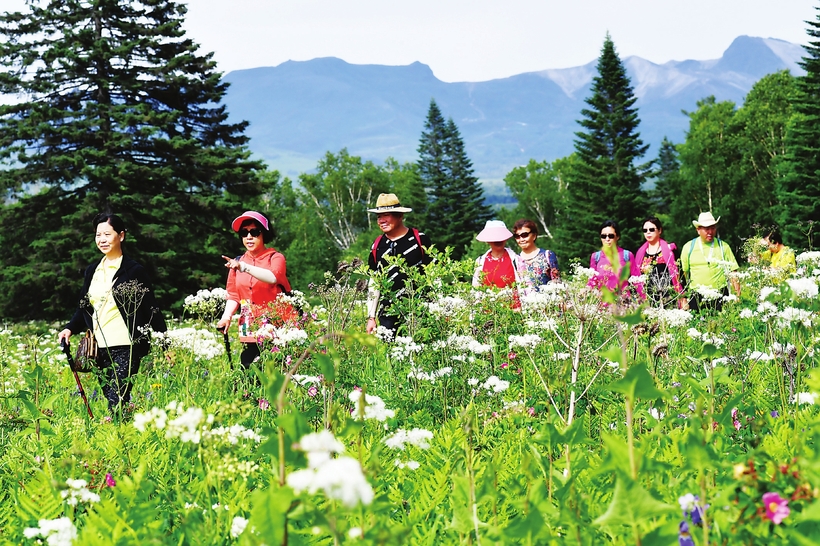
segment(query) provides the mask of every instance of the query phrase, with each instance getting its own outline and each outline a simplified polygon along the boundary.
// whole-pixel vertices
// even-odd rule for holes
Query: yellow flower
[[[733,466],[733,473],[734,479],[738,480],[742,478],[745,473],[749,470],[747,466],[742,463],[740,463]]]
[[[156,389],[158,389],[162,387],[162,384],[156,383],[155,383],[151,385],[151,388]]]

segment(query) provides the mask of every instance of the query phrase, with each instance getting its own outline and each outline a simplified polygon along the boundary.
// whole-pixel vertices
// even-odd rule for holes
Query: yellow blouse
[[[114,277],[122,262],[122,255],[117,259],[110,262],[104,257],[96,268],[89,287],[88,294],[90,302],[94,309],[93,326],[93,331],[98,343],[99,347],[131,346],[131,339],[125,321],[118,308],[112,292]]]

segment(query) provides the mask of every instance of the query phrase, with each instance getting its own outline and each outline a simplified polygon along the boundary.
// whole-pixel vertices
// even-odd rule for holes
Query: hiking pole
[[[230,346],[229,335],[228,333],[229,327],[227,326],[222,329],[223,338],[226,352],[228,357],[229,363],[232,367],[232,360]]]
[[[61,341],[61,347],[67,358],[69,366],[73,373],[80,394],[84,402],[90,419],[94,420],[94,417],[84,390],[81,383],[78,373],[76,369],[74,360],[70,352],[70,347],[64,337]]]

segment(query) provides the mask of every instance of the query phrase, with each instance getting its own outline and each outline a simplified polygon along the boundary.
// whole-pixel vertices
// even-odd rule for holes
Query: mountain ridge
[[[327,151],[336,152],[345,147],[351,153],[381,164],[388,156],[402,161],[414,161],[429,102],[434,98],[446,117],[452,117],[459,127],[479,179],[496,182],[517,165],[526,164],[529,159],[550,160],[570,154],[582,107],[596,72],[597,59],[578,67],[547,69],[479,82],[444,82],[436,78],[431,68],[419,61],[401,66],[351,64],[332,56],[305,61],[288,61],[273,67],[261,67],[230,72],[223,77],[231,85],[224,99],[232,120],[248,119],[251,152],[290,178],[315,168],[316,163]],[[645,142],[650,144],[649,158],[654,156],[664,135],[678,143],[683,140],[689,119],[681,111],[695,111],[697,101],[711,95],[740,104],[755,82],[766,74],[785,69],[797,74],[803,73],[797,63],[804,53],[801,46],[773,38],[737,37],[719,59],[670,61],[660,65],[633,55],[622,59],[634,89],[642,123],[639,130]]]

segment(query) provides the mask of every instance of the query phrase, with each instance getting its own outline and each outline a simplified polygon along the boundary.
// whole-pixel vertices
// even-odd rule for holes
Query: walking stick
[[[69,366],[73,373],[80,394],[85,404],[89,416],[93,421],[94,417],[84,390],[80,381],[78,373],[75,367],[75,363],[70,351],[70,347],[64,338],[61,341],[61,347],[67,358]]]
[[[232,361],[230,345],[228,330],[229,328],[227,325],[222,331],[223,337],[226,353],[228,357],[229,363],[232,367]]]

